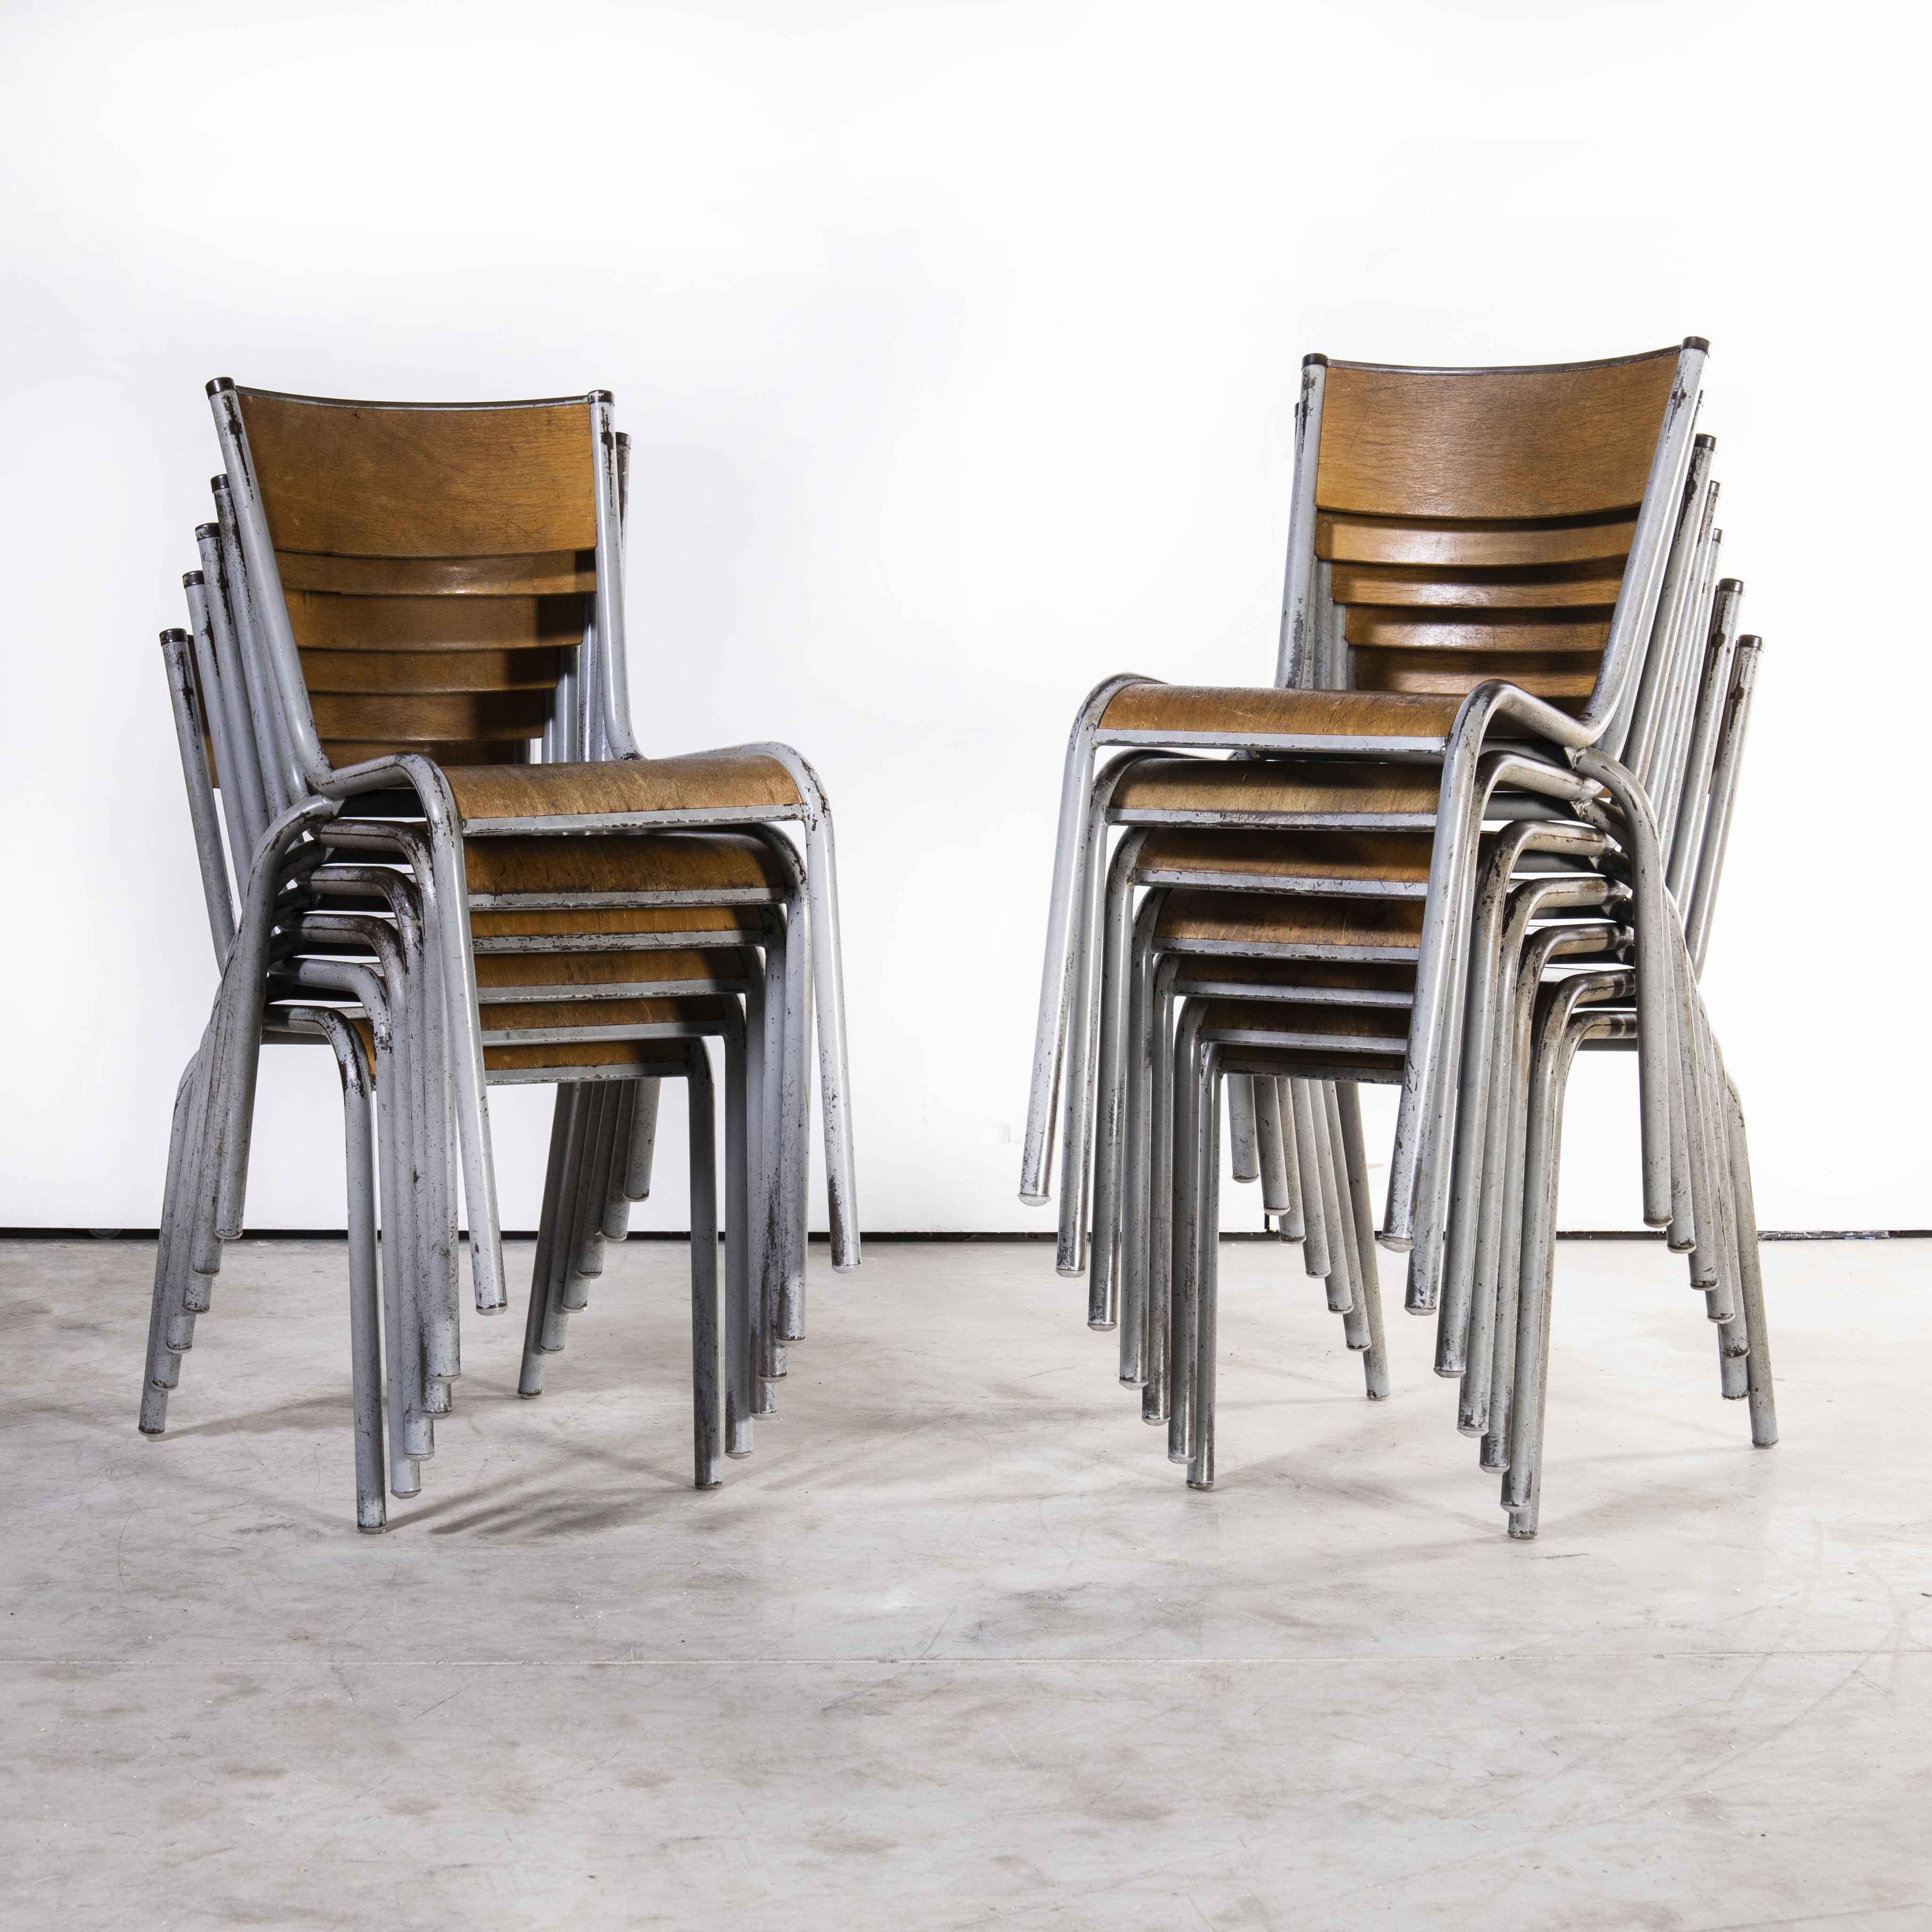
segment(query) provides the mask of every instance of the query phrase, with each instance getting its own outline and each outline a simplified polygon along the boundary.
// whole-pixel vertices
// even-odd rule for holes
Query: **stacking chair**
[[[358,1526],[372,1531],[385,1526],[385,1460],[395,1493],[410,1496],[420,1486],[416,1466],[430,1439],[412,1432],[410,1399],[424,1375],[424,1253],[416,1235],[424,1198],[435,1200],[434,1137],[421,1131],[442,1109],[421,1108],[415,1082],[394,1075],[395,1011],[409,995],[401,965],[406,951],[421,976],[421,944],[406,950],[378,922],[331,920],[324,914],[300,922],[321,958],[280,957],[262,1028],[263,1043],[316,1039],[334,1048],[345,1097]],[[685,1077],[691,1094],[694,1420],[697,1486],[719,1480],[716,1187],[712,1163],[714,1104],[709,1060],[698,1042],[640,1037],[533,1046],[542,1034],[526,1028],[485,1051],[492,1080],[571,1079],[559,1100],[560,1114],[590,1093],[622,1092],[627,1158],[618,1186],[627,1206],[649,1186],[649,1128],[634,1140],[628,1125],[661,1077]],[[234,919],[207,724],[217,687],[201,572],[186,580],[200,650],[179,630],[161,637],[217,960],[232,936]],[[162,1433],[181,1357],[192,1346],[195,1313],[207,1310],[206,1281],[186,1267],[194,1086],[206,1058],[205,1046],[184,1078],[176,1110],[141,1418],[145,1432]],[[662,980],[623,991],[688,993],[706,983],[744,989],[740,962],[668,952],[650,955]],[[560,1330],[559,1288],[567,1295],[578,1276],[550,1266],[560,1228],[555,1155],[538,1254],[532,1320]],[[311,890],[383,885],[405,935],[411,926],[406,878],[385,868],[316,864],[305,874]],[[522,1005],[520,995],[560,992],[518,965],[534,965],[553,981],[583,967],[581,958],[554,954],[504,961],[520,1018],[546,1018],[549,1009]],[[645,1031],[694,1033],[694,1017],[732,1037],[728,1013],[693,1014],[664,999]],[[345,1008],[290,1002],[286,983],[302,980],[354,1004]],[[742,1092],[726,1135],[734,1173],[742,1179]],[[382,954],[380,973],[326,955],[363,949]],[[741,1330],[748,1312],[741,1278],[730,1322]],[[618,1233],[609,1203],[598,1200],[599,1229]],[[376,1238],[379,1170],[383,1234],[380,1262]],[[374,1156],[370,1136],[380,1118],[381,1157]],[[680,1027],[661,1023],[675,1009]],[[200,1280],[198,1299],[182,1298]]]
[[[602,392],[575,401],[474,407],[342,404],[238,389],[224,381],[210,386],[228,472],[248,621],[287,776],[284,796],[360,801],[366,823],[398,808],[421,815],[432,887],[442,904],[466,907],[463,873],[484,865],[492,902],[599,910],[646,895],[648,864],[612,842],[674,827],[750,826],[774,857],[759,859],[742,838],[714,849],[710,878],[666,890],[671,903],[769,903],[781,821],[802,821],[807,836],[802,884],[815,973],[835,1266],[856,1262],[831,826],[815,776],[790,748],[767,744],[674,759],[643,759],[629,724],[622,590],[622,450]],[[480,1305],[502,1305],[475,1000],[452,996],[449,1040]],[[239,1224],[246,1093],[226,1096],[220,1236]],[[436,920],[440,967],[451,986],[471,993],[474,958],[460,916]],[[574,890],[567,851],[602,854],[599,891]],[[806,1020],[802,948],[786,1015],[795,1042]],[[609,835],[559,844],[560,834]]]
[[[1465,1042],[1462,1098],[1451,1266],[1438,1318],[1438,1370],[1460,1378],[1458,1426],[1480,1439],[1482,1466],[1501,1473],[1511,1536],[1534,1537],[1540,1505],[1558,1159],[1564,1082],[1578,1048],[1630,1051],[1638,1037],[1633,932],[1616,920],[1580,916],[1586,880],[1558,876],[1512,886],[1518,854],[1497,840],[1486,866],[1472,976],[1489,975],[1497,989]],[[1202,974],[1176,1028],[1166,1104],[1172,1111],[1172,1302],[1150,1310],[1156,1376],[1172,1371],[1170,1454],[1188,1464],[1190,1484],[1210,1486],[1214,1478],[1215,1250],[1220,1087],[1239,1073],[1270,1082],[1291,1072],[1303,1082],[1399,1079],[1407,1028],[1399,1002],[1406,969],[1344,959],[1330,946],[1326,970],[1280,966],[1254,984],[1225,958]],[[1672,797],[1676,822],[1698,827],[1690,898],[1673,951],[1690,1065],[1684,1084],[1688,1168],[1696,1178],[1694,1238],[1682,1243],[1718,1335],[1721,1394],[1748,1402],[1754,1443],[1774,1443],[1777,1427],[1742,1110],[1694,986],[1698,959],[1685,934],[1706,939],[1729,826],[1760,646],[1733,636],[1740,586],[1723,585],[1696,697],[1684,715],[1717,724],[1682,733],[1687,767]],[[1308,948],[1336,934],[1315,908],[1273,908],[1277,957],[1292,957],[1292,932]],[[1213,902],[1203,895],[1195,927],[1212,931]],[[1604,909],[1621,912],[1630,896],[1619,887]]]
[[[1645,1218],[1658,1226],[1671,1218],[1670,1024],[1662,857],[1643,782],[1679,722],[1682,658],[1708,560],[1708,442],[1692,434],[1706,345],[1692,338],[1679,349],[1606,363],[1519,370],[1404,370],[1307,359],[1298,412],[1287,591],[1274,688],[1184,688],[1125,674],[1100,685],[1076,719],[1066,764],[1022,1180],[1023,1199],[1046,1199],[1055,1116],[1064,1143],[1060,1264],[1069,1273],[1082,1266],[1102,997],[1096,965],[1106,920],[1108,824],[1292,829],[1370,835],[1370,857],[1397,832],[1426,838],[1416,976],[1382,1243],[1400,1252],[1413,1247],[1410,1306],[1430,1304],[1433,1284],[1414,1275],[1440,1249],[1426,1221],[1442,1183],[1479,830],[1486,820],[1612,809],[1629,824],[1644,1051]],[[1232,751],[1231,761],[1154,754]],[[1096,752],[1129,747],[1096,776]]]
[[[390,1298],[392,1485],[406,1494],[455,1375],[454,1194],[446,1169],[450,1094],[464,1157],[479,1306],[502,1305],[483,1082],[551,1078],[561,1092],[522,1383],[531,1395],[610,1234],[647,1183],[657,1077],[683,1073],[708,1124],[711,1100],[690,1042],[722,1034],[729,1078],[727,1440],[741,1454],[802,1317],[804,1063],[815,952],[836,1264],[855,1263],[830,822],[810,769],[782,746],[646,762],[630,744],[621,642],[622,440],[610,433],[607,400],[453,410],[328,404],[255,394],[212,386],[231,477],[217,479],[218,524],[200,534],[221,593],[201,596],[210,757],[218,757],[244,907],[228,911],[223,996],[197,1065],[204,1093],[194,1162],[170,1163],[195,1204],[172,1312],[158,1276],[157,1316],[178,1359],[226,1236],[238,1228],[255,1055],[281,984],[356,998],[362,1042],[381,1071],[393,1057],[394,1142],[416,1185],[386,1186],[386,1246],[414,1263],[408,1294]],[[221,871],[207,800],[196,824],[206,880]],[[157,1426],[174,1364],[151,1374],[142,1426]],[[382,976],[326,956],[356,946],[387,954]],[[361,915],[314,910],[328,890],[364,896]],[[700,1369],[698,1481],[716,1480],[716,1443],[706,1450]],[[775,826],[804,821],[807,868]],[[520,764],[540,738],[544,765]],[[401,956],[414,923],[415,973]],[[258,473],[250,430],[268,452]]]

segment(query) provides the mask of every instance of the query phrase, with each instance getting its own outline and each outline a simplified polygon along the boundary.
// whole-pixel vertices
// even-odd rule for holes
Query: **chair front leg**
[[[722,1480],[723,1439],[720,1426],[718,1229],[714,1089],[709,1057],[704,1040],[693,1039],[685,1044],[689,1145],[689,1208],[694,1453],[694,1486],[701,1490],[716,1487]]]

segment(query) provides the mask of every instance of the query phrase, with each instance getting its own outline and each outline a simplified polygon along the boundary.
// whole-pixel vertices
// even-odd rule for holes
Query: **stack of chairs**
[[[519,1388],[531,1396],[650,1178],[661,1081],[686,1082],[690,1121],[694,1481],[715,1486],[725,1455],[746,1455],[804,1324],[809,1074],[815,1019],[833,1267],[855,1268],[859,1256],[832,821],[818,776],[789,746],[764,742],[672,758],[645,758],[631,724],[622,590],[628,442],[615,430],[608,393],[529,403],[454,406],[352,403],[243,389],[224,380],[208,386],[224,466],[186,588],[190,626],[161,638],[220,985],[208,1027],[177,1094],[140,1420],[158,1435],[227,1242],[242,1234],[256,1072],[263,1044],[306,1040],[334,1050],[345,1099],[358,1523],[380,1529],[389,1492],[413,1495],[460,1374],[458,1171],[475,1303],[486,1314],[508,1305],[487,1103],[490,1084],[545,1082],[557,1089]],[[715,1168],[711,1038],[723,1045],[725,1170],[722,1216]],[[725,1226],[722,1341],[717,1251]]]
[[[1224,1094],[1231,1165],[1326,1288],[1374,1400],[1388,1394],[1376,1246],[1407,1257],[1406,1307],[1438,1318],[1437,1371],[1460,1382],[1458,1421],[1502,1477],[1512,1534],[1537,1528],[1558,1127],[1569,1056],[1582,1046],[1637,1054],[1642,1215],[1684,1253],[1718,1334],[1723,1393],[1749,1402],[1754,1442],[1776,1438],[1742,1115],[1696,987],[1727,832],[1759,643],[1737,635],[1742,586],[1720,576],[1714,440],[1694,428],[1708,344],[1693,338],[1677,348],[1608,362],[1505,370],[1400,369],[1309,358],[1303,368],[1282,634],[1273,688],[1186,688],[1124,675],[1100,685],[1076,719],[1066,760],[1022,1184],[1023,1199],[1044,1202],[1060,1145],[1059,1267],[1088,1276],[1089,1323],[1119,1331],[1120,1373],[1197,1488],[1214,1480],[1215,1246]],[[1382,1226],[1373,1228],[1357,1086],[1365,1080],[1400,1088]]]

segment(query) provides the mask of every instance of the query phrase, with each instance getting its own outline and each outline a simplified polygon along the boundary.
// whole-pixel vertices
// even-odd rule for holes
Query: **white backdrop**
[[[1672,4],[229,4],[229,0],[12,0],[0,22],[5,338],[0,421],[9,584],[4,659],[10,1045],[0,1143],[0,1225],[152,1225],[172,1084],[203,1018],[212,975],[154,634],[176,622],[216,449],[201,386],[210,376],[334,395],[465,399],[613,388],[633,440],[632,682],[647,749],[785,738],[818,764],[834,800],[842,866],[863,1223],[872,1229],[1042,1228],[1016,1198],[1018,1148],[1062,743],[1078,699],[1108,671],[1257,683],[1271,676],[1300,356],[1474,364],[1574,359],[1712,339],[1705,424],[1719,436],[1726,558],[1768,646],[1709,992],[1751,1115],[1766,1226],[1930,1225],[1919,973],[1893,977],[1928,938],[1916,860],[1894,857],[1892,829],[1919,810],[1925,754],[1904,736],[1932,697],[1917,601],[1888,616],[1922,555],[1926,432],[1921,15],[1915,10]],[[265,1080],[251,1217],[258,1226],[340,1225],[340,1126],[326,1055],[278,1050]],[[1628,1064],[1598,1059],[1581,1076],[1564,1180],[1566,1226],[1634,1224]],[[497,1099],[506,1219],[532,1222],[548,1096]],[[680,1222],[682,1136],[669,1132],[652,1221]]]

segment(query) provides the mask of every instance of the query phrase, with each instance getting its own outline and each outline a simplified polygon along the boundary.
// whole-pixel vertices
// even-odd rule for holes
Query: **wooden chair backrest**
[[[1663,427],[1681,351],[1675,347],[1616,362],[1528,369],[1432,370],[1330,362],[1324,381],[1316,482],[1316,556],[1328,564],[1329,596],[1340,610],[1357,688],[1460,695],[1485,678],[1503,677],[1568,710],[1580,710],[1594,687],[1642,500]]]
[[[550,718],[560,670],[560,652],[583,638],[595,586],[596,493],[590,399],[461,406],[359,404],[240,389],[236,392],[319,736],[332,762],[340,765],[397,752],[420,752],[446,765],[514,762]]]

